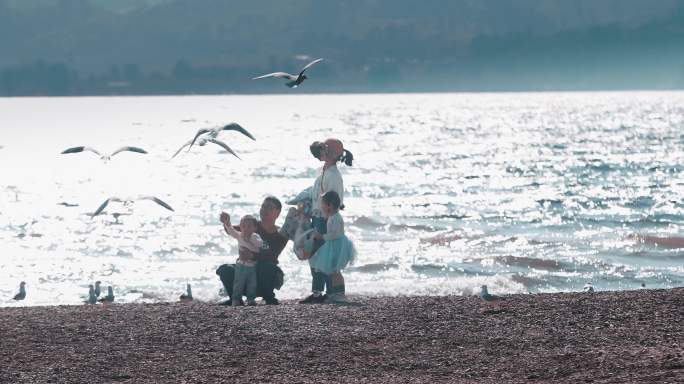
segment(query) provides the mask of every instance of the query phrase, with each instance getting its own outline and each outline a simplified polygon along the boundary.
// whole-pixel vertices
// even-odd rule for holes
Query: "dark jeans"
[[[248,302],[253,302],[256,296],[256,288],[257,284],[256,273],[256,266],[249,266],[238,263],[234,267],[234,279],[233,292],[230,298],[235,302],[241,302],[243,295],[247,296]]]
[[[256,263],[257,286],[257,297],[261,297],[265,300],[270,300],[275,299],[275,295],[274,291],[279,273],[282,277],[282,270],[274,263],[260,261]],[[235,264],[223,264],[216,270],[216,274],[220,277],[222,283],[225,291],[228,297],[232,297],[233,293],[233,288],[235,273]]]

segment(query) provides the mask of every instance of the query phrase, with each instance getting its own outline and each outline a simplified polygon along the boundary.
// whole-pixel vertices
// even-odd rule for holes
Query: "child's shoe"
[[[299,301],[300,304],[319,304],[323,303],[326,297],[326,295],[319,294],[319,295],[312,294],[310,295],[304,299]]]
[[[335,304],[346,303],[346,297],[344,293],[334,293],[330,294],[327,294],[324,300],[325,305],[326,304]]]
[[[242,299],[237,299],[239,300],[233,300],[232,305],[234,307],[240,306],[244,306],[244,303]]]

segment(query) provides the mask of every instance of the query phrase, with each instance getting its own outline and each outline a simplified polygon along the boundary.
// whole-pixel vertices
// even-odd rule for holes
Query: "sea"
[[[225,95],[215,96],[69,97],[0,98],[0,307],[81,304],[94,280],[113,287],[117,302],[174,302],[190,283],[196,300],[211,302],[223,300],[216,267],[237,260],[237,243],[223,232],[218,216],[224,210],[236,221],[245,214],[257,214],[262,200],[271,194],[284,202],[311,186],[322,164],[309,153],[309,143],[335,136],[354,154],[353,166],[339,165],[345,183],[345,232],[359,250],[355,263],[344,271],[348,296],[472,295],[485,283],[494,294],[507,294],[581,291],[589,281],[597,291],[684,287],[684,248],[643,239],[684,239],[684,92],[629,92]],[[286,280],[276,297],[295,300],[309,294],[311,281],[309,263],[296,259],[290,242],[279,259]],[[172,154],[193,138],[198,129],[221,126],[236,121],[257,137],[254,141],[236,132],[225,131],[218,137],[237,153],[240,160],[213,143]],[[105,154],[127,145],[143,148],[148,154],[123,152],[106,161],[91,152],[60,154],[67,148],[87,145]],[[171,205],[172,212],[150,200],[138,200],[131,204],[110,203],[100,216],[91,215],[109,197],[154,196]],[[28,294],[24,302],[11,300],[23,280]],[[277,223],[283,223],[287,205]]]

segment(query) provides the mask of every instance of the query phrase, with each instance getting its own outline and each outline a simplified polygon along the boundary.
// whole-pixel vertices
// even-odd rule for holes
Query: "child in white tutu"
[[[309,261],[311,268],[326,274],[331,287],[328,289],[326,301],[331,302],[344,301],[344,281],[340,272],[355,260],[356,252],[354,245],[347,237],[344,232],[344,222],[342,217],[339,212],[340,204],[340,198],[336,191],[329,191],[324,194],[321,199],[321,210],[326,220],[326,234],[316,233],[316,237],[323,239],[325,241],[312,257]]]

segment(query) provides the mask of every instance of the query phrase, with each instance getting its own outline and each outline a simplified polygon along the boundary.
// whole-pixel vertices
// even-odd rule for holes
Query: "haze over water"
[[[223,209],[237,221],[243,214],[256,214],[262,199],[271,193],[284,201],[311,185],[321,164],[310,155],[308,145],[313,141],[338,136],[355,155],[354,167],[340,166],[345,181],[345,226],[359,251],[357,263],[345,272],[348,294],[377,295],[469,294],[482,283],[495,293],[578,291],[589,280],[598,289],[666,288],[684,285],[684,249],[664,249],[635,241],[630,235],[684,236],[684,92],[607,92],[603,93],[529,93],[246,96],[27,98],[0,99],[0,243],[0,306],[11,306],[20,281],[27,281],[28,299],[18,305],[76,304],[87,294],[87,285],[96,280],[115,287],[118,302],[175,301],[189,282],[197,299],[217,301],[220,282],[214,272],[218,264],[235,262],[238,247],[223,232],[217,217]],[[233,132],[223,132],[220,137],[240,155],[242,162],[210,143],[168,160],[200,128],[221,125],[236,120],[256,136],[257,142]],[[288,300],[306,295],[310,288],[309,264],[296,260],[289,243],[279,260],[287,281],[277,296]],[[173,206],[172,213],[148,201],[137,202],[132,209],[110,204],[104,216],[89,217],[108,196],[154,195]],[[92,153],[60,155],[62,149],[85,144],[107,153],[127,144],[142,147],[150,154],[121,153],[105,163]],[[111,212],[125,213],[116,221]]]

